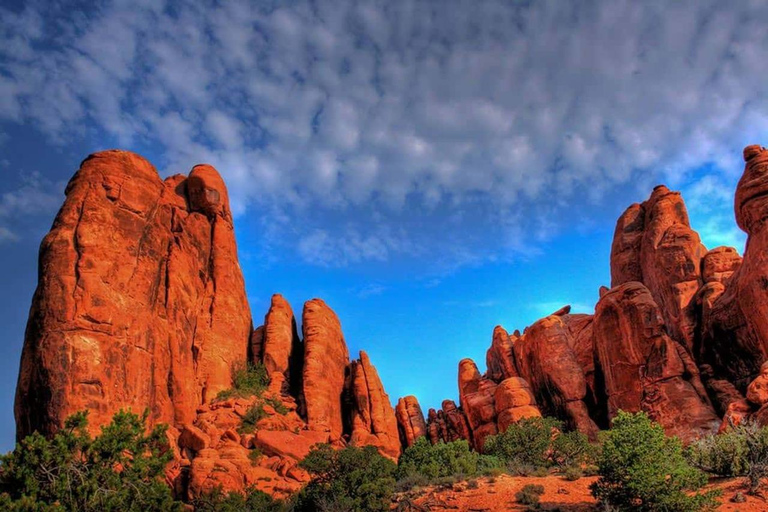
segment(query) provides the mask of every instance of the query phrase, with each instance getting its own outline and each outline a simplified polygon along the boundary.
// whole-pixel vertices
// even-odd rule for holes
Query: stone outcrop
[[[495,382],[482,376],[474,362],[470,359],[464,359],[459,363],[458,382],[461,409],[466,416],[472,433],[472,440],[474,448],[481,450],[485,440],[488,436],[498,433],[496,422],[496,416],[495,393],[497,386]]]
[[[495,382],[499,382],[510,377],[517,377],[518,373],[515,364],[513,350],[513,339],[502,326],[496,326],[493,332],[492,343],[486,354],[487,377]]]
[[[292,373],[298,378],[301,374],[303,363],[303,351],[296,327],[296,323],[291,306],[280,294],[274,294],[271,300],[271,305],[264,319],[263,334],[260,358],[266,369],[270,378],[270,390],[277,393],[291,393],[298,397],[301,382],[300,378],[291,379]],[[294,384],[294,389],[290,389],[290,384]]]
[[[659,306],[671,336],[681,342],[692,354],[696,319],[691,302],[701,283],[700,262],[706,251],[697,233],[691,229],[685,204],[679,192],[673,192],[662,185],[656,187],[648,200],[641,204],[630,206],[617,222],[611,254],[612,287],[633,281],[644,283]]]
[[[73,412],[88,409],[90,429],[95,432],[121,408],[140,413],[148,407],[152,422],[181,426],[194,420],[196,408],[230,386],[232,365],[245,362],[252,325],[237,253],[226,187],[214,168],[204,165],[193,168],[188,177],[176,175],[163,181],[149,161],[126,151],[105,151],[88,157],[67,186],[65,201],[40,249],[40,273],[27,327],[17,389],[15,411],[19,439],[36,430],[52,434]]]
[[[629,282],[611,289],[597,303],[594,321],[594,340],[597,357],[604,380],[609,417],[613,417],[620,410],[631,412],[645,411],[669,433],[685,439],[691,439],[716,432],[719,426],[719,420],[710,404],[699,377],[698,369],[682,344],[668,336],[659,308],[648,289],[639,282]]]
[[[427,435],[427,427],[422,410],[416,396],[407,396],[399,399],[395,409],[395,411],[401,445],[406,448],[412,445],[420,437]]]
[[[350,444],[357,446],[373,445],[378,447],[381,453],[395,460],[399,457],[401,447],[395,413],[382,384],[377,371],[371,363],[367,354],[361,350],[360,359],[351,363],[350,383],[347,387],[351,403],[349,408],[351,416],[350,420],[351,430]]]
[[[750,146],[744,149],[745,170],[737,186],[735,197],[735,209],[737,225],[749,235],[741,264],[733,255],[721,267],[733,272],[726,282],[701,299],[705,303],[702,327],[702,342],[705,361],[712,365],[716,373],[733,382],[742,390],[759,374],[760,366],[768,357],[768,301],[766,297],[768,288],[768,230],[765,225],[765,220],[768,215],[768,150],[759,146]]]
[[[307,425],[313,430],[329,432],[332,440],[339,440],[343,434],[342,413],[342,395],[344,391],[345,375],[349,361],[348,350],[341,331],[341,326],[337,316],[321,299],[313,299],[305,304],[302,319],[304,339],[303,395],[306,409]]]
[[[509,426],[518,422],[524,418],[541,417],[541,414],[536,405],[535,399],[528,383],[524,379],[517,377],[509,377],[501,382],[495,389],[494,398],[494,403],[496,411],[496,422],[498,432],[505,432]]]

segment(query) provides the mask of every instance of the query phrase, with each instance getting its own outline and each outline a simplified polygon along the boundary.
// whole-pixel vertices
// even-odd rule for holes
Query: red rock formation
[[[441,409],[443,412],[446,422],[448,433],[447,441],[451,441],[461,439],[469,441],[471,445],[473,442],[472,433],[470,429],[468,421],[464,412],[457,407],[454,401],[450,400],[444,400],[441,405]]]
[[[420,437],[427,435],[427,428],[421,408],[417,399],[415,396],[407,396],[399,399],[395,411],[401,443],[403,447],[410,447]]]
[[[270,390],[276,393],[290,393],[292,368],[298,376],[302,366],[303,347],[301,345],[297,331],[295,319],[290,305],[281,295],[277,294],[272,296],[270,308],[264,320],[264,331],[261,358],[270,378]],[[298,378],[293,380],[295,395],[300,387],[301,380]]]
[[[517,377],[511,377],[501,382],[496,388],[494,398],[496,413],[496,421],[498,432],[505,432],[510,425],[519,422],[522,418],[541,417],[541,414],[536,405],[535,399],[528,384],[524,379]]]
[[[330,432],[332,440],[340,440],[343,432],[342,397],[345,385],[345,375],[349,361],[348,349],[344,340],[339,320],[335,313],[320,299],[313,299],[305,303],[302,320],[304,335],[304,344],[303,395],[305,401],[307,424],[311,430]]]
[[[749,235],[742,262],[739,266],[732,255],[730,265],[724,265],[729,271],[734,267],[738,267],[724,285],[703,295],[702,330],[702,343],[705,360],[713,366],[716,373],[728,379],[744,390],[747,384],[758,375],[760,366],[768,357],[768,230],[765,226],[765,220],[768,215],[768,150],[758,146],[750,146],[744,149],[745,170],[737,186],[735,197],[735,211],[737,224]]]
[[[608,411],[611,418],[621,409],[629,412],[646,411],[652,419],[660,423],[668,433],[688,439],[715,432],[719,426],[719,421],[708,401],[693,361],[682,346],[667,335],[661,313],[649,290],[640,283],[630,282],[613,288],[602,296],[596,307],[594,322],[594,343],[601,371],[603,375],[608,403]]]
[[[286,496],[296,491],[309,479],[309,475],[298,467],[298,463],[307,455],[314,444],[328,442],[330,433],[305,430],[305,424],[296,413],[296,404],[291,398],[269,393],[270,398],[282,401],[288,412],[280,414],[258,397],[223,400],[200,407],[195,422],[184,427],[178,441],[180,452],[180,465],[187,468],[189,473],[185,491],[186,497],[191,500],[219,486],[227,490],[243,491],[250,485],[276,496]],[[250,407],[260,402],[268,416],[258,422],[254,433],[241,432],[242,419]],[[254,458],[254,449],[263,455]]]
[[[514,341],[503,327],[495,326],[493,333],[492,344],[486,353],[487,377],[492,380],[498,383],[507,378],[518,376],[512,348]]]
[[[486,437],[497,433],[496,418],[495,395],[497,384],[489,379],[482,377],[475,364],[471,359],[463,359],[459,364],[458,383],[461,408],[466,416],[472,433],[473,445],[477,450],[481,451]]]
[[[396,460],[400,453],[400,442],[397,423],[394,410],[386,393],[375,368],[371,363],[366,353],[361,351],[359,360],[351,363],[350,381],[351,407],[351,434],[350,443],[355,446],[372,445],[378,447],[382,454]]]
[[[514,344],[515,357],[520,375],[529,382],[536,395],[537,401],[547,413],[564,420],[568,428],[576,429],[593,438],[597,435],[597,427],[589,414],[585,401],[587,394],[587,385],[584,371],[573,348],[576,344],[566,323],[567,312],[559,315],[551,315],[539,320],[526,329],[521,339]]]
[[[646,202],[630,206],[617,222],[611,254],[612,287],[633,281],[644,283],[661,309],[663,317],[672,337],[681,341],[692,354],[696,323],[695,311],[691,302],[701,283],[700,274],[700,261],[706,251],[697,233],[691,229],[685,205],[679,193],[670,191],[664,186],[657,186]]]
[[[15,410],[19,439],[36,430],[53,433],[70,414],[88,408],[90,427],[95,433],[118,410],[125,408],[140,412],[149,407],[152,421],[180,426],[195,419],[195,409],[231,385],[231,365],[246,359],[251,328],[250,313],[239,266],[226,189],[216,170],[209,166],[196,166],[187,178],[177,175],[163,182],[151,164],[139,156],[125,151],[107,151],[88,156],[68,185],[66,200],[40,250],[40,274],[27,328],[18,383]]]

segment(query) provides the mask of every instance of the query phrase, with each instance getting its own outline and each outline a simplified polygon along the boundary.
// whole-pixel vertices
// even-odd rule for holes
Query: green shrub
[[[241,397],[260,396],[267,387],[269,383],[269,379],[267,371],[263,364],[259,363],[236,363],[232,369],[232,388],[220,392],[215,398],[218,400]]]
[[[240,433],[252,433],[256,428],[258,421],[268,416],[261,403],[256,403],[249,407],[241,421],[241,425],[239,429]]]
[[[284,415],[288,413],[288,409],[279,398],[271,397],[264,400],[265,403],[269,405],[279,414]]]
[[[63,428],[49,440],[36,432],[19,442],[13,452],[0,456],[0,472],[2,479],[0,510],[15,511],[65,511],[90,512],[113,511],[139,511],[143,512],[180,510],[183,505],[172,497],[170,488],[163,482],[164,466],[173,458],[168,446],[165,426],[156,426],[147,434],[146,426],[148,411],[141,417],[129,412],[117,412],[109,425],[102,427],[100,434],[93,439],[87,432],[87,412],[77,413],[67,419]]]
[[[549,457],[552,463],[562,470],[572,466],[579,468],[583,465],[588,464],[595,464],[597,453],[597,447],[590,443],[586,435],[577,431],[561,433],[553,438]]]
[[[574,481],[578,480],[584,476],[580,467],[570,466],[565,469],[563,473],[563,478],[568,481]]]
[[[521,504],[533,507],[539,507],[540,496],[544,494],[544,488],[542,485],[528,484],[515,494],[516,501]]]
[[[262,451],[257,447],[254,447],[249,451],[248,456],[249,460],[250,460],[252,465],[256,466],[263,455]]]
[[[433,445],[424,437],[420,437],[414,444],[406,449],[400,457],[396,477],[401,478],[415,474],[420,474],[431,480],[442,477],[455,476],[461,478],[478,474],[478,464],[480,456],[471,450],[467,441],[463,440],[447,443],[440,442]],[[491,463],[492,459],[488,459],[487,463]]]
[[[552,418],[524,418],[517,423],[509,426],[505,432],[487,437],[484,446],[484,453],[497,457],[507,465],[542,467],[549,465],[548,457],[553,437],[553,432],[561,428],[563,424]]]
[[[396,464],[379,454],[376,448],[372,446],[360,448],[348,446],[340,450],[335,450],[328,445],[317,445],[299,465],[311,474],[312,479],[297,496],[295,507],[296,511],[313,512],[319,510],[361,512],[365,512],[389,511],[391,497],[394,492]]]
[[[707,482],[706,474],[689,465],[683,454],[682,444],[678,438],[666,436],[661,426],[652,422],[644,412],[633,414],[620,411],[613,421],[613,428],[603,434],[602,450],[598,460],[600,479],[591,485],[592,494],[606,506],[624,510],[653,512],[660,511],[691,512],[715,505],[715,492],[697,493]]]
[[[288,510],[287,506],[281,501],[274,499],[268,494],[253,487],[246,488],[245,494],[234,491],[225,493],[218,487],[199,497],[192,502],[195,512],[282,512]]]
[[[753,421],[746,421],[741,424],[730,428],[724,433],[707,437],[692,443],[688,450],[687,455],[691,464],[700,469],[721,476],[741,476],[746,477],[750,495],[757,493],[764,478],[768,477],[768,427],[761,427]]]

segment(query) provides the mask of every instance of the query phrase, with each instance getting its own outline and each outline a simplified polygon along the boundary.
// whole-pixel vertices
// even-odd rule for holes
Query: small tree
[[[64,427],[50,440],[36,432],[22,440],[11,453],[0,457],[0,479],[3,493],[0,497],[0,509],[14,511],[75,511],[79,512],[128,511],[144,512],[181,510],[182,503],[173,500],[170,489],[163,481],[163,469],[173,456],[168,448],[165,426],[158,426],[146,435],[147,410],[142,417],[120,410],[95,439],[87,433],[87,412],[76,413],[65,421]]]
[[[652,422],[644,412],[633,414],[620,411],[613,421],[612,429],[604,434],[602,449],[599,459],[599,480],[591,485],[592,494],[606,505],[623,510],[654,512],[659,511],[692,512],[716,505],[716,492],[696,493],[708,482],[705,474],[689,465],[683,455],[682,444],[678,438],[666,436],[661,426]]]
[[[482,471],[501,464],[496,458],[481,455],[471,450],[466,440],[461,440],[448,443],[439,442],[433,446],[425,437],[420,437],[415,443],[404,451],[399,460],[397,474],[399,480],[416,475],[424,476],[429,480],[451,476],[466,477],[475,476]]]
[[[338,450],[333,449],[329,444],[317,445],[299,465],[311,474],[312,479],[297,497],[295,509],[299,511],[313,512],[317,511],[342,512],[385,511],[389,510],[391,497],[394,491],[396,464],[379,454],[374,446],[366,446],[362,448],[348,447]]]
[[[768,475],[768,427],[762,427],[753,421],[746,421],[738,425],[730,428],[724,433],[707,437],[693,443],[689,448],[688,457],[693,465],[705,471],[721,476],[742,476],[746,478],[749,494],[758,494],[763,481]]]
[[[550,463],[549,456],[554,433],[562,428],[562,424],[557,419],[536,417],[537,418],[523,418],[518,423],[510,425],[503,433],[486,438],[483,449],[484,453],[498,457],[509,466],[518,466],[547,467]]]
[[[265,366],[260,363],[235,363],[232,368],[232,388],[219,392],[215,399],[222,400],[232,398],[256,396],[260,396],[266,389],[269,384],[269,377]]]

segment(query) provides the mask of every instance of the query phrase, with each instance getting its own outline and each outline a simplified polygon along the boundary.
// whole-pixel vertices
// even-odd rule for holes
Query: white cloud
[[[18,236],[9,229],[3,226],[0,226],[0,244],[6,242],[10,242],[18,240]]]
[[[768,135],[768,103],[758,65],[768,48],[768,36],[761,21],[768,18],[768,4],[761,2],[636,2],[629,0],[592,3],[533,2],[528,5],[504,1],[458,3],[450,8],[426,1],[396,3],[339,1],[295,2],[278,8],[256,7],[250,2],[145,2],[116,0],[88,13],[32,4],[19,13],[0,9],[0,120],[33,124],[57,142],[79,139],[92,127],[130,147],[160,147],[167,172],[179,172],[202,160],[218,166],[230,186],[234,211],[241,215],[249,204],[282,211],[300,225],[302,219],[368,207],[383,212],[379,224],[393,232],[401,215],[431,215],[443,204],[464,212],[465,225],[449,237],[414,226],[396,243],[377,234],[349,233],[346,221],[303,229],[297,250],[309,260],[322,265],[384,259],[403,252],[400,246],[430,241],[439,255],[467,261],[468,234],[482,231],[505,242],[484,252],[526,252],[529,238],[541,238],[563,226],[576,205],[625,201],[613,191],[662,179],[674,187],[688,182],[692,170],[710,161],[728,175],[740,172],[739,149]],[[730,220],[718,209],[724,223],[702,224],[714,240],[733,240]]]

